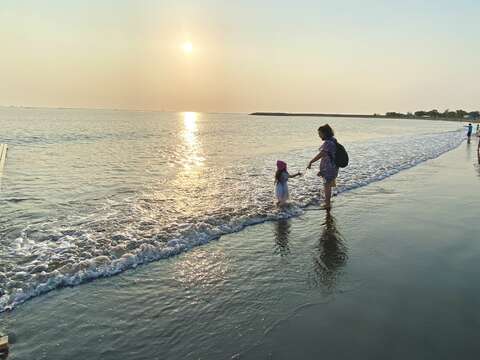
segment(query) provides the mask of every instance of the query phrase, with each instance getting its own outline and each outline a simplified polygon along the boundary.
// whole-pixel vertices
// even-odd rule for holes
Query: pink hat
[[[279,160],[278,159],[276,164],[277,166],[277,170],[281,170],[281,171],[285,170],[286,172],[287,168],[287,164],[283,161]]]

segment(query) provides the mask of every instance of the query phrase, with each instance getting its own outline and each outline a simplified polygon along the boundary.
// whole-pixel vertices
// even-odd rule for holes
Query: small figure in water
[[[330,211],[331,207],[331,199],[332,187],[336,187],[336,178],[337,178],[339,169],[334,162],[335,157],[337,140],[334,137],[334,131],[328,124],[318,127],[318,132],[319,136],[324,142],[319,149],[319,153],[309,162],[307,169],[311,169],[312,164],[319,160],[320,160],[320,170],[318,175],[324,179],[324,185],[325,203],[323,207],[325,210]]]
[[[470,141],[472,133],[473,127],[471,123],[468,124],[467,137],[467,143],[470,143]]]
[[[289,197],[288,184],[288,179],[303,175],[299,172],[293,175],[290,175],[287,170],[287,165],[284,161],[278,160],[276,164],[277,166],[277,170],[275,176],[275,191],[277,199],[277,205],[284,206]]]

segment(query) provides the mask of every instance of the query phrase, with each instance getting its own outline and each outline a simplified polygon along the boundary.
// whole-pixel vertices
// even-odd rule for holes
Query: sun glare
[[[186,42],[182,45],[182,49],[184,53],[188,54],[192,52],[193,50],[193,46],[191,42]]]
[[[184,118],[184,125],[185,131],[189,134],[195,134],[195,133],[197,129],[197,113],[193,112],[186,112],[183,114]]]

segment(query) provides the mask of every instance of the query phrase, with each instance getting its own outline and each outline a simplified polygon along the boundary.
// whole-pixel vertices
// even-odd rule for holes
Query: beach
[[[165,259],[127,270],[115,276],[84,283],[80,286],[63,287],[32,298],[14,309],[0,314],[0,330],[11,336],[10,359],[119,359],[309,359],[314,358],[337,359],[405,358],[428,359],[474,358],[479,348],[475,333],[480,321],[476,308],[480,295],[476,285],[478,245],[476,241],[479,229],[477,205],[480,199],[477,190],[480,174],[476,153],[477,138],[469,145],[463,143],[440,156],[365,185],[342,192],[335,198],[331,219],[314,204],[307,206],[299,216],[272,219],[220,237],[204,245]]]
[[[480,2],[389,1],[293,2],[215,1],[26,1],[2,1],[0,20],[2,43],[0,99],[0,360],[259,360],[350,360],[393,359],[444,360],[477,358],[480,292],[475,282],[480,269],[479,221],[480,141],[478,18]]]

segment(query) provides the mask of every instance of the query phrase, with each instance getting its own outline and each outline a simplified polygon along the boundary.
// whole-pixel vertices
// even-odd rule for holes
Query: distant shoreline
[[[430,120],[452,121],[473,122],[478,122],[472,119],[458,118],[430,117],[426,116],[424,117],[414,116],[416,115],[408,116],[391,116],[375,114],[344,114],[334,113],[330,114],[326,113],[299,113],[277,112],[254,112],[249,114],[255,116],[278,116],[301,117],[330,117],[353,118],[368,118],[391,119],[407,119]]]

